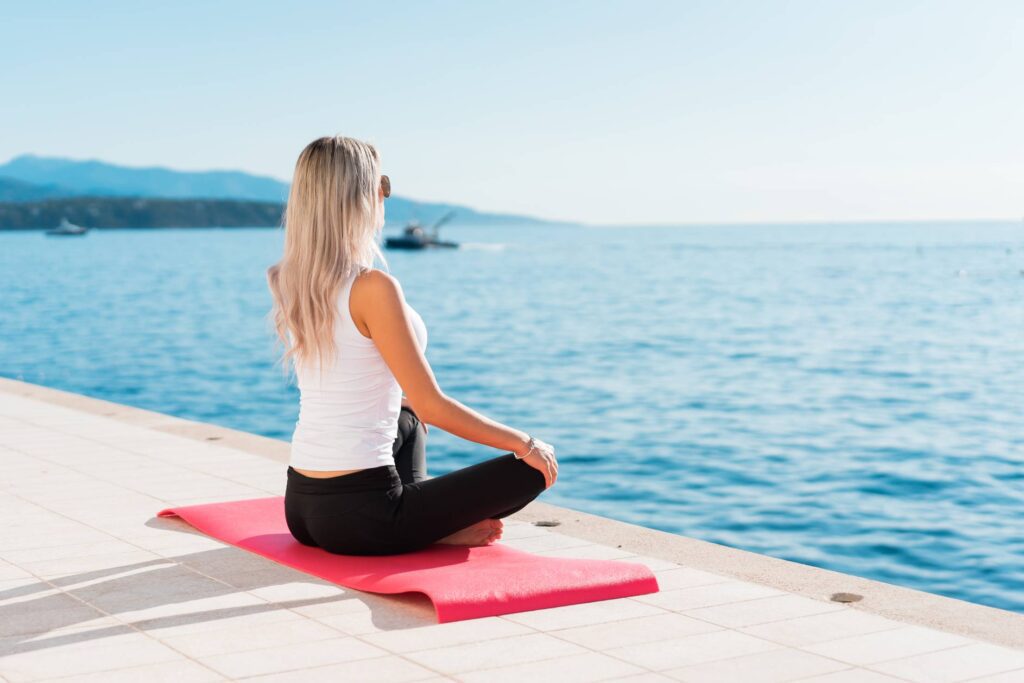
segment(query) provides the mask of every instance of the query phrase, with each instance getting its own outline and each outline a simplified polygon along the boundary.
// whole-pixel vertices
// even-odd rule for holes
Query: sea
[[[560,476],[540,501],[742,549],[1024,613],[1024,222],[955,222],[649,226],[448,225],[441,234],[461,247],[413,252],[385,250],[386,265],[428,327],[427,359],[443,392],[482,414],[553,444]],[[268,229],[95,230],[84,237],[48,237],[37,231],[0,233],[0,375],[288,441],[297,416],[298,390],[276,362],[281,349],[273,334],[265,269],[281,257],[283,231]],[[501,453],[433,427],[428,434],[428,473],[434,477]]]

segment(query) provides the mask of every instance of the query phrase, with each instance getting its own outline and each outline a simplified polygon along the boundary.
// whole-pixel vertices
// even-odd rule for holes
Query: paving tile
[[[181,600],[120,611],[115,614],[121,620],[143,630],[166,629],[178,623],[220,621],[223,616],[272,611],[289,612],[246,593],[227,593],[222,595],[209,596],[188,600]],[[284,621],[284,618],[271,621]]]
[[[969,679],[970,683],[1021,683],[1024,679],[1024,668],[1021,668],[992,675]]]
[[[193,661],[183,660],[164,662],[122,669],[85,674],[79,674],[68,677],[46,679],[47,683],[137,683],[142,680],[148,683],[202,683],[229,680],[220,674]]]
[[[218,500],[255,498],[266,496],[266,492],[250,487],[225,481],[214,482],[199,484],[188,480],[178,483],[170,482],[138,486],[137,490],[142,491],[164,502],[165,506],[185,505],[194,504],[188,501],[214,499]]]
[[[548,660],[566,656],[586,653],[585,649],[574,644],[540,633],[533,633],[413,652],[404,654],[405,657],[436,671],[449,675],[523,663],[527,661]]]
[[[742,627],[736,630],[785,645],[798,646],[903,627],[905,624],[856,609],[845,609],[838,611],[829,612],[768,623]]]
[[[0,627],[0,635],[9,636],[17,635],[29,638],[39,634],[52,634],[57,632],[96,628],[122,624],[116,617],[107,615],[86,605],[80,610],[76,608],[81,602],[70,602],[67,595],[55,589],[34,592],[33,586],[24,586],[27,592],[7,599],[0,609],[0,619],[6,627]]]
[[[224,630],[236,628],[249,627],[281,621],[289,621],[301,616],[290,610],[282,609],[263,603],[208,610],[198,613],[184,613],[153,618],[128,621],[130,625],[159,639],[166,637]]]
[[[675,567],[677,568],[659,570],[655,571],[655,576],[661,591],[720,583],[728,583],[734,580],[729,577],[686,567]]]
[[[519,683],[524,680],[556,680],[560,683],[586,683],[590,681],[603,681],[626,675],[646,672],[639,667],[596,652],[591,652],[575,655],[569,655],[546,660],[521,663],[506,667],[490,668],[480,671],[460,673],[456,676],[457,680],[467,683]]]
[[[68,585],[71,580],[67,577],[62,577],[57,585],[62,585],[68,593],[111,614],[133,612],[201,599],[233,594],[243,598],[238,604],[266,603],[255,595],[250,595],[182,566],[160,558],[160,564],[155,564],[146,571],[137,571],[126,575],[110,574],[97,576],[105,579],[84,585]]]
[[[0,653],[5,654],[0,661],[0,674],[13,682],[114,670],[160,662],[185,660],[183,655],[143,634],[134,632],[93,638],[84,632],[77,640],[74,633],[64,637],[65,642],[45,645],[28,643],[7,655],[15,645],[9,638],[0,642]]]
[[[783,620],[798,617],[839,611],[850,609],[839,603],[823,601],[792,594],[779,595],[688,610],[683,610],[683,614],[724,626],[733,628]]]
[[[963,645],[972,641],[964,637],[936,630],[915,626],[902,626],[895,629],[809,644],[802,646],[804,650],[856,665],[864,665]]]
[[[390,631],[394,629],[405,629],[422,627],[426,624],[433,623],[433,609],[430,616],[406,613],[402,608],[389,610],[387,614],[382,614],[379,610],[371,611],[343,613],[310,618],[320,623],[328,626],[345,635],[362,637],[366,635]]]
[[[905,679],[901,679],[865,669],[854,667],[830,673],[797,679],[798,683],[905,683]]]
[[[54,629],[92,621],[107,616],[99,610],[61,592],[47,591],[33,596],[0,606],[0,637],[4,637],[47,632]]]
[[[721,630],[719,626],[678,614],[670,612],[599,624],[591,624],[562,629],[547,631],[552,635],[575,643],[593,650],[602,652],[612,648],[644,643]]]
[[[226,494],[222,495],[216,492],[212,492],[204,495],[197,495],[193,496],[192,492],[169,498],[164,500],[161,507],[170,507],[196,505],[219,502],[233,502],[246,499],[262,497],[270,494],[255,489],[245,494]]]
[[[42,642],[59,643],[69,642],[87,637],[94,638],[133,632],[132,628],[112,616],[102,616],[96,618],[72,623],[62,626],[58,626],[41,632],[29,634],[21,634],[17,636],[19,645]]]
[[[305,642],[299,642],[209,657],[199,658],[199,662],[230,678],[238,678],[310,668],[360,659],[378,658],[388,654],[386,651],[355,638],[342,636],[337,638]]]
[[[260,492],[258,495],[263,496],[284,496],[287,483],[284,475],[275,474],[274,476],[255,477],[253,476],[235,479],[238,483],[249,487]]]
[[[582,625],[616,621],[638,617],[665,613],[661,608],[629,598],[617,598],[543,609],[512,613],[503,615],[505,619],[528,626],[541,631],[566,628]]]
[[[134,529],[138,529],[162,507],[162,502],[156,498],[124,489],[108,492],[105,497],[101,495],[94,497],[79,495],[58,499],[48,497],[39,501],[46,508],[108,533],[112,531],[112,524]]]
[[[43,515],[32,513],[34,520],[24,522],[22,526],[10,525],[5,528],[3,552],[3,558],[10,551],[48,547],[60,547],[72,544],[110,541],[111,535],[77,522],[72,521],[45,510]]]
[[[345,599],[350,595],[350,590],[332,582],[318,580],[311,577],[306,580],[297,577],[308,576],[290,568],[279,565],[272,573],[259,572],[249,578],[249,581],[243,581],[246,591],[269,602],[280,603],[303,601],[328,598]]]
[[[683,568],[680,564],[660,558],[641,554],[635,554],[621,558],[626,561],[637,562],[645,565],[653,571]]]
[[[165,559],[154,553],[140,549],[128,551],[98,555],[75,556],[51,560],[42,560],[26,562],[18,566],[41,578],[51,578],[66,577],[70,574],[78,574],[97,571],[112,571],[139,565],[148,562],[163,562]]]
[[[294,619],[279,620],[257,623],[238,623],[227,628],[180,635],[160,634],[161,641],[195,659],[224,654],[243,652],[266,648],[271,646],[310,642],[332,639],[336,641],[341,634],[334,629],[296,614]]]
[[[90,542],[56,545],[50,545],[31,548],[3,550],[4,558],[9,561],[22,566],[28,563],[40,562],[75,557],[82,557],[136,552],[143,549],[121,540],[107,536],[103,539]]]
[[[42,476],[31,478],[23,477],[11,486],[11,490],[21,498],[30,500],[38,504],[42,501],[51,502],[73,497],[89,497],[100,498],[95,493],[108,494],[124,491],[121,487],[113,486],[95,478],[64,468],[54,467],[55,471],[47,472]]]
[[[848,665],[834,660],[793,649],[784,648],[675,668],[664,672],[668,676],[690,683],[749,683],[753,681],[760,683],[774,683],[793,680],[802,677],[848,669]]]
[[[669,590],[664,590],[654,593],[635,596],[636,600],[674,611],[690,610],[704,607],[785,594],[785,592],[769,587],[748,582],[731,580],[726,582]]]
[[[867,668],[918,683],[948,683],[1017,670],[1024,669],[1024,651],[1007,648],[985,643],[974,642],[963,646],[867,665]]]
[[[519,538],[513,537],[507,537],[503,534],[500,543],[525,552],[534,552],[592,545],[592,542],[553,532],[547,532],[540,535],[533,535]]]
[[[273,560],[239,548],[223,544],[216,550],[188,554],[177,558],[179,564],[211,578],[228,581],[241,574],[260,571],[279,571],[283,566]]]
[[[622,659],[651,670],[662,671],[677,667],[706,662],[781,648],[775,643],[727,629],[721,629],[716,631],[703,633],[676,638],[639,643],[623,647],[618,647],[605,650],[606,654]]]
[[[311,618],[344,634],[361,636],[395,630],[413,629],[428,626],[436,626],[436,612],[430,600],[421,594],[409,593],[368,598],[367,609],[314,617]]]
[[[529,523],[505,520],[503,527],[502,541],[523,538],[540,536],[544,536],[550,533],[549,528],[545,527],[539,527]]]
[[[633,554],[610,546],[595,544],[590,545],[539,551],[532,551],[536,554],[551,557],[571,558],[580,559],[625,559]]]
[[[505,618],[496,616],[442,623],[436,623],[414,628],[399,628],[360,635],[362,640],[396,653],[405,654],[418,651],[484,641],[487,640],[534,633],[529,627],[510,621]]]
[[[70,573],[47,578],[46,582],[70,594],[93,586],[114,585],[114,581],[126,581],[132,576],[152,573],[161,577],[178,565],[161,557],[159,560],[152,560],[128,566],[88,571],[80,573]]]
[[[453,679],[439,677],[432,671],[402,658],[390,655],[383,657],[367,658],[336,664],[248,678],[245,683],[335,683],[349,681],[357,681],[361,683],[401,683],[407,681],[447,680]]]
[[[289,610],[298,613],[315,618],[371,611],[370,594],[358,591],[346,589],[345,595],[339,599],[326,599],[310,601],[305,604],[289,606]]]
[[[159,504],[155,498],[126,487],[109,484],[93,478],[80,482],[76,481],[56,485],[51,481],[42,483],[37,490],[19,490],[19,494],[51,510],[72,515],[77,519],[79,514],[95,512],[99,510],[118,510],[125,512]]]
[[[639,673],[641,674],[630,675],[623,677],[618,677],[611,679],[619,683],[663,683],[676,680],[664,675],[654,672]]]
[[[21,568],[11,564],[3,560],[0,560],[0,580],[25,579],[34,578],[31,573]]]
[[[140,518],[128,518],[123,514],[104,514],[83,512],[80,507],[67,513],[77,517],[79,522],[85,527],[103,534],[94,538],[87,536],[80,531],[73,534],[64,534],[60,544],[79,543],[96,540],[108,540],[112,538],[122,539],[122,532],[135,531],[144,523]],[[144,548],[135,548],[139,552],[144,552]]]
[[[166,558],[175,558],[196,552],[221,549],[225,547],[223,543],[208,536],[196,533],[184,533],[179,530],[173,530],[159,529],[147,527],[145,532],[141,533],[137,530],[129,534],[119,534],[120,538],[128,543]]]
[[[30,576],[16,579],[0,580],[0,607],[28,600],[48,594],[53,594],[61,591],[48,583]]]

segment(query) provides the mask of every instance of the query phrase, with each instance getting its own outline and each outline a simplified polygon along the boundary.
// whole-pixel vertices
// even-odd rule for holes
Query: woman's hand
[[[555,450],[553,446],[534,437],[534,447],[531,453],[523,459],[523,461],[538,470],[544,475],[546,483],[546,488],[550,488],[555,483],[558,473],[558,465],[554,455]],[[519,449],[514,452],[516,456],[520,456],[527,451],[528,446],[524,445]]]

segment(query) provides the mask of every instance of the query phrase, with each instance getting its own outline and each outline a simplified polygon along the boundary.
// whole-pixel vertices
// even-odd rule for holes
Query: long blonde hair
[[[318,138],[306,146],[298,157],[283,219],[285,235],[282,260],[267,269],[266,274],[274,304],[268,316],[284,349],[278,360],[286,376],[290,366],[307,363],[317,356],[322,371],[325,359],[332,359],[336,350],[334,328],[338,307],[337,295],[342,282],[351,274],[372,268],[376,256],[388,268],[378,241],[383,223],[378,194],[381,181],[380,155],[372,144],[339,135]]]

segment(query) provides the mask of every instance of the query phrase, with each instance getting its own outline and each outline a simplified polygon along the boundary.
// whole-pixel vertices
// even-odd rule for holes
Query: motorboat
[[[412,250],[433,247],[441,247],[456,248],[460,245],[456,242],[439,240],[439,227],[456,215],[454,210],[447,213],[433,225],[430,232],[424,229],[417,220],[413,220],[408,223],[400,236],[385,238],[385,244],[386,248]]]
[[[70,222],[64,217],[61,221],[60,225],[56,228],[45,231],[47,235],[72,236],[85,235],[89,230],[89,228],[77,225]]]

